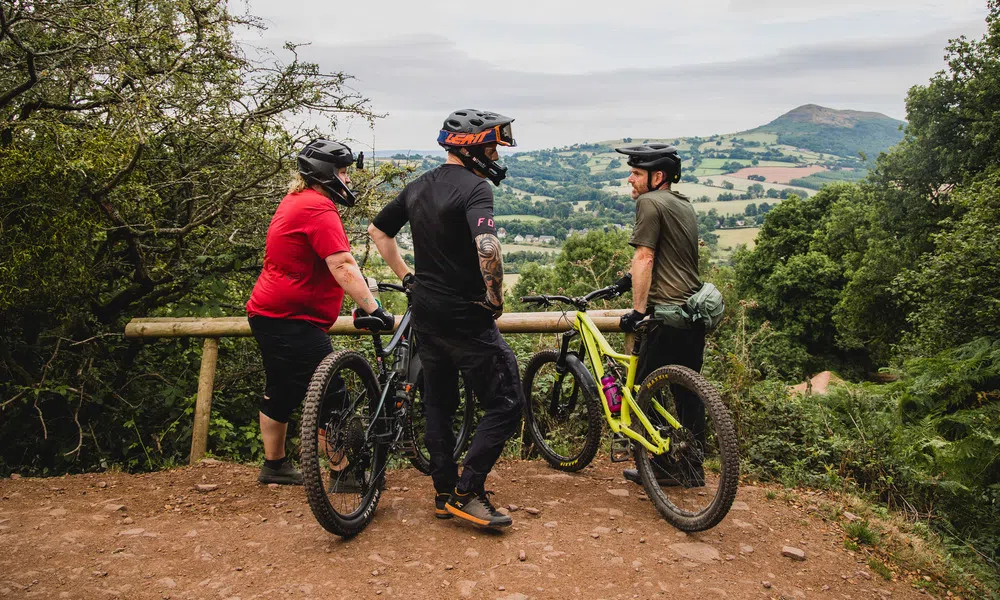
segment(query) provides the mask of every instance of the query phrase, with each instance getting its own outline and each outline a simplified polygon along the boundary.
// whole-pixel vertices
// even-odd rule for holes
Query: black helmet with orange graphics
[[[485,149],[488,144],[494,144],[511,147],[516,146],[511,129],[511,124],[514,119],[496,113],[474,109],[456,110],[445,120],[438,138],[439,145],[459,157],[467,168],[482,173],[497,187],[505,177],[507,170],[485,155]]]

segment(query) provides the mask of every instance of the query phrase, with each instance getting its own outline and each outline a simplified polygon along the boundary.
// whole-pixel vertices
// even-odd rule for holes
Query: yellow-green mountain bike
[[[701,531],[715,526],[728,512],[736,495],[739,473],[738,447],[732,419],[718,391],[698,373],[686,367],[671,364],[654,370],[640,384],[635,382],[639,352],[648,322],[641,323],[631,355],[615,352],[586,311],[592,301],[618,296],[620,292],[612,285],[577,298],[556,295],[524,296],[522,302],[550,306],[556,302],[576,308],[569,331],[562,336],[560,349],[539,352],[528,362],[523,379],[526,394],[525,425],[534,448],[556,469],[575,472],[589,465],[599,448],[602,435],[602,415],[612,432],[611,460],[618,463],[633,459],[648,497],[667,521],[683,531]],[[704,424],[700,418],[699,401],[704,408]]]

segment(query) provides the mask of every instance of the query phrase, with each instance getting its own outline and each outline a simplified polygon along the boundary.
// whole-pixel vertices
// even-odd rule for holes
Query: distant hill
[[[807,104],[794,109],[767,124],[745,133],[777,133],[779,143],[818,152],[848,157],[856,156],[859,151],[865,153],[870,160],[897,143],[903,138],[901,127],[906,123],[879,113],[832,109],[812,104]]]
[[[443,157],[447,154],[442,148],[427,150],[400,149],[382,150],[376,150],[374,154],[376,158],[402,158],[406,157],[411,158],[418,156],[423,157],[427,156],[436,157]]]

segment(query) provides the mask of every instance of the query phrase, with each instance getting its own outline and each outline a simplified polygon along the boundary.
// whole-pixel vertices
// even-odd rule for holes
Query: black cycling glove
[[[627,273],[627,274],[614,283],[612,287],[614,287],[616,294],[620,295],[626,293],[632,289],[632,277],[631,273]]]
[[[381,306],[371,313],[371,316],[374,316],[382,321],[382,330],[391,330],[394,325],[394,315]]]
[[[622,316],[619,323],[621,331],[629,333],[635,333],[637,324],[645,318],[647,314],[634,310]]]
[[[372,313],[368,313],[359,307],[353,310],[354,321],[361,317],[368,317],[368,316],[377,318],[381,323],[377,330],[373,329],[370,331],[383,331],[392,330],[394,323],[394,316],[388,311],[380,306]]]

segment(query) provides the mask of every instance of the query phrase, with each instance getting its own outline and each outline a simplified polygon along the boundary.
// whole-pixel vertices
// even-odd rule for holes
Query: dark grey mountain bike
[[[310,382],[303,407],[301,425],[301,465],[308,502],[315,517],[327,531],[345,537],[356,535],[372,521],[384,484],[385,471],[393,452],[407,459],[422,472],[429,473],[429,457],[422,438],[425,430],[424,406],[420,399],[423,386],[422,370],[412,335],[411,314],[408,308],[387,345],[383,345],[379,330],[381,323],[376,317],[364,316],[354,318],[356,328],[371,331],[377,370],[358,351],[344,350],[332,353],[319,364]],[[470,389],[460,380],[460,406],[453,423],[456,440],[455,459],[463,453],[471,435],[475,419],[475,403]],[[377,290],[408,293],[402,286],[379,282]]]

